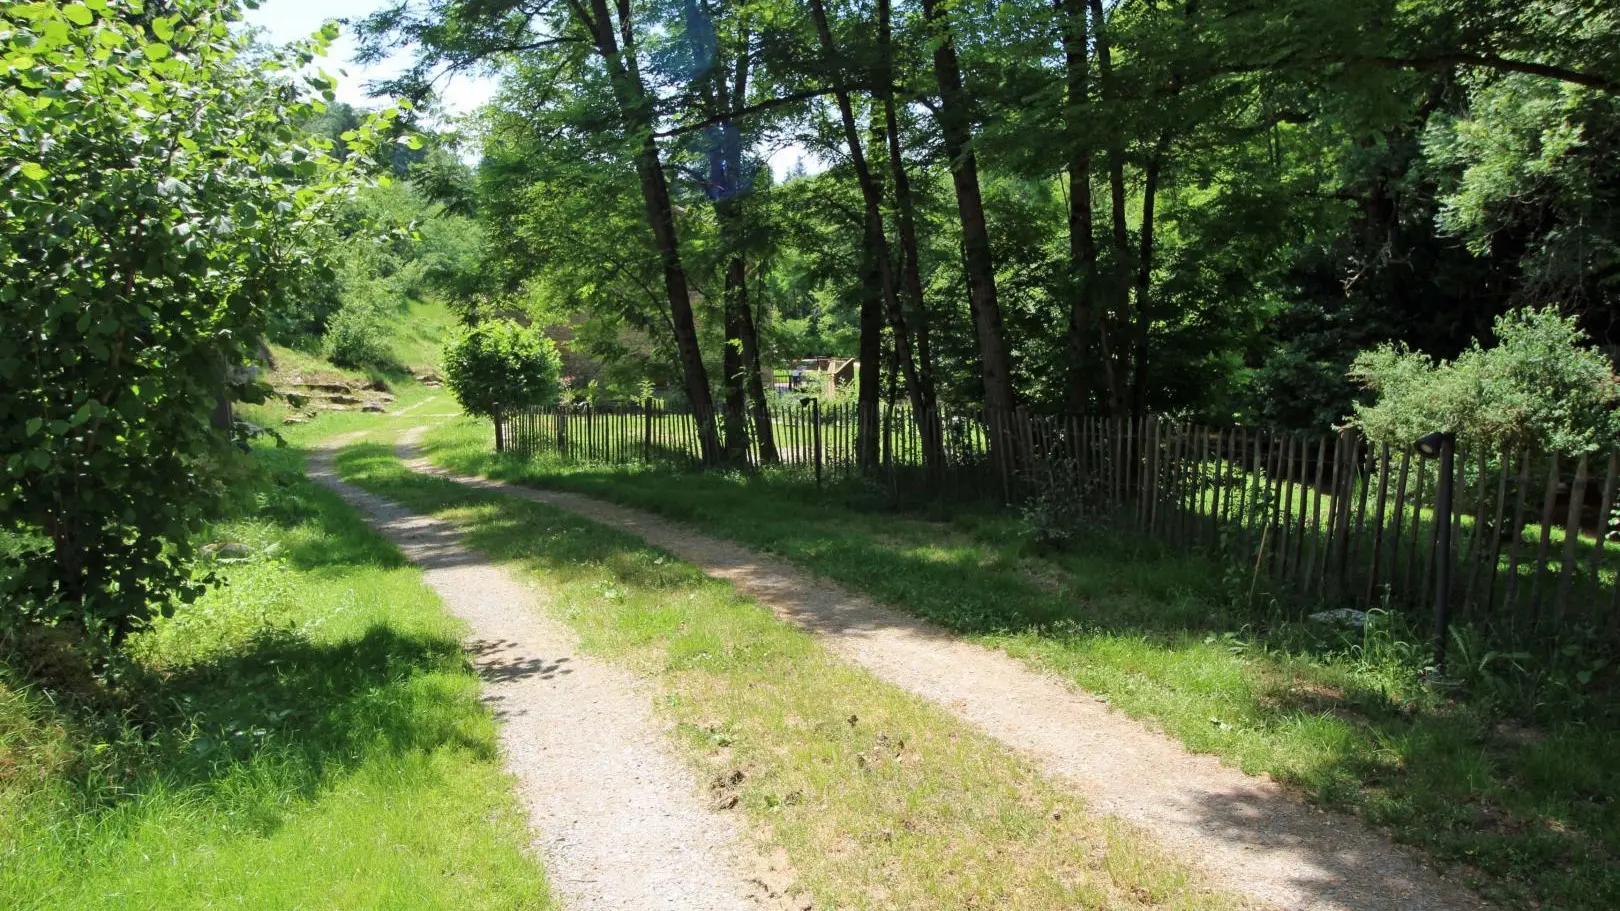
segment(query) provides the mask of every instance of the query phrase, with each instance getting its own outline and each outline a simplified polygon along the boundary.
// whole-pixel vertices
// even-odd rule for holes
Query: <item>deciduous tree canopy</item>
[[[1047,4],[682,0],[639,2],[436,0],[386,9],[364,25],[372,51],[414,45],[419,65],[391,88],[419,92],[443,69],[487,68],[500,73],[502,90],[484,120],[480,184],[507,287],[541,319],[568,324],[604,363],[636,364],[622,374],[674,380],[690,402],[706,409],[715,373],[734,412],[764,369],[810,353],[860,357],[862,402],[897,393],[912,403],[1192,413],[1204,418],[1319,428],[1348,415],[1356,389],[1346,372],[1355,352],[1389,340],[1454,357],[1514,306],[1559,306],[1602,342],[1612,341],[1620,274],[1614,203],[1620,182],[1620,15],[1601,2],[1288,2],[1060,0]],[[764,159],[784,146],[802,150],[819,171],[773,174]]]

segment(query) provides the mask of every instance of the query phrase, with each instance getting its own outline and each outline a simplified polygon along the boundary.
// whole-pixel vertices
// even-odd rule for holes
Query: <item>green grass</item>
[[[390,347],[395,361],[409,370],[437,372],[440,368],[443,344],[458,321],[456,316],[445,303],[435,298],[417,299],[413,298],[402,305],[398,313],[389,319]]]
[[[461,471],[580,491],[656,512],[782,556],[816,572],[1011,653],[1109,699],[1114,706],[1253,774],[1269,774],[1317,802],[1351,811],[1467,875],[1498,900],[1592,911],[1620,906],[1620,766],[1612,760],[1620,743],[1612,700],[1578,681],[1588,655],[1570,655],[1567,667],[1531,669],[1517,678],[1513,660],[1473,653],[1458,663],[1489,665],[1464,694],[1437,693],[1417,679],[1429,652],[1420,632],[1405,630],[1398,618],[1380,617],[1365,635],[1343,635],[1232,607],[1231,583],[1220,565],[1125,539],[1091,538],[1067,553],[1037,554],[1025,544],[1015,517],[964,513],[948,523],[853,508],[839,496],[759,477],[574,466],[494,458],[483,425],[463,420],[436,430],[427,441],[434,461]]]
[[[396,311],[387,315],[383,327],[392,362],[358,369],[337,366],[327,361],[320,351],[320,338],[309,338],[295,346],[269,345],[275,364],[271,378],[289,378],[295,374],[315,382],[342,382],[360,385],[379,380],[394,386],[407,385],[415,374],[440,370],[443,344],[458,321],[456,316],[445,302],[432,297],[403,299]]]
[[[553,906],[542,870],[522,849],[529,838],[497,760],[494,724],[458,646],[459,629],[411,567],[339,500],[302,479],[297,451],[266,449],[258,455],[270,474],[263,485],[243,492],[236,519],[216,525],[212,536],[256,548],[248,562],[219,566],[226,583],[130,643],[131,663],[120,685],[123,714],[69,709],[0,668],[0,907],[13,911],[78,908],[115,909],[545,909]]]
[[[658,706],[673,724],[694,773],[722,807],[734,804],[769,851],[782,850],[817,908],[886,909],[1218,908],[1239,903],[1199,888],[1185,870],[1122,826],[1085,815],[1078,799],[1044,780],[1029,763],[933,706],[833,658],[811,637],[775,619],[767,610],[637,539],[519,498],[479,492],[410,472],[382,445],[351,446],[338,460],[346,478],[402,504],[459,522],[470,545],[528,575],[544,589],[549,608],[580,633],[584,649],[648,678]]]

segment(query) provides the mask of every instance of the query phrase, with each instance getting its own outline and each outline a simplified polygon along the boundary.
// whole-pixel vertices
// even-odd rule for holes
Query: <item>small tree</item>
[[[473,415],[490,417],[494,423],[496,450],[506,448],[501,416],[510,409],[556,403],[560,389],[561,358],[553,342],[537,330],[501,318],[458,330],[447,344],[444,356],[445,379],[464,410]]]
[[[1439,361],[1389,344],[1363,353],[1352,364],[1351,376],[1378,395],[1371,405],[1356,405],[1352,423],[1373,440],[1402,446],[1433,430],[1453,431],[1466,444],[1505,448],[1531,447],[1567,455],[1593,452],[1620,442],[1620,419],[1615,410],[1620,401],[1620,384],[1607,357],[1588,343],[1573,319],[1551,310],[1524,309],[1499,316],[1493,327],[1497,345],[1486,349],[1477,342],[1453,362]]]
[[[117,643],[150,615],[199,590],[187,542],[217,501],[222,457],[232,442],[208,420],[233,366],[251,359],[273,313],[298,297],[324,253],[313,245],[363,155],[340,167],[325,151],[329,143],[302,142],[287,129],[320,106],[309,89],[331,97],[331,81],[303,70],[336,34],[336,26],[288,53],[259,54],[237,27],[242,7],[233,0],[107,1],[0,3],[0,236],[0,481],[0,535],[27,542],[15,558],[0,560],[0,629],[47,622],[80,632],[99,644]],[[370,149],[377,129],[372,121],[344,137],[354,150]],[[230,391],[244,398],[263,391],[240,385]]]

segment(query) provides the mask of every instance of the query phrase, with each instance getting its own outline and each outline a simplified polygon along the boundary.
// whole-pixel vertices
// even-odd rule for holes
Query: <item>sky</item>
[[[263,29],[270,43],[284,43],[310,36],[330,19],[358,21],[385,4],[389,0],[263,0],[260,9],[247,11],[245,18],[248,24]],[[366,95],[365,83],[397,73],[410,63],[408,51],[373,66],[363,67],[351,62],[356,49],[351,29],[345,28],[321,66],[338,79],[337,100],[360,107],[378,107],[387,100]],[[439,85],[440,100],[449,114],[456,115],[468,113],[489,100],[495,90],[495,81],[487,76],[458,75]],[[791,144],[782,149],[768,150],[771,168],[779,179],[801,161],[814,173],[823,166],[800,145]]]
[[[260,9],[247,11],[245,18],[248,24],[265,30],[269,41],[280,44],[307,37],[329,19],[349,19],[358,21],[385,4],[385,0],[264,0]],[[387,99],[369,98],[364,90],[367,82],[395,74],[409,64],[409,54],[402,54],[376,65],[363,67],[351,62],[356,49],[351,30],[347,26],[321,66],[338,79],[337,99],[356,106],[377,107]],[[459,75],[440,86],[440,98],[450,114],[464,114],[489,100],[494,90],[494,81],[486,77]]]

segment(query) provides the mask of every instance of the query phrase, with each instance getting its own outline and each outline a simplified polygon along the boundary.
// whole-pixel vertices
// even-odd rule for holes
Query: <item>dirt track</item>
[[[544,591],[523,583],[465,546],[451,523],[419,515],[337,479],[329,448],[312,458],[308,474],[352,503],[422,571],[424,580],[471,630],[464,645],[483,680],[484,698],[498,718],[503,765],[513,778],[553,884],[568,911],[747,911],[803,906],[764,884],[777,878],[747,847],[729,819],[709,809],[696,791],[693,776],[670,751],[637,678],[578,653],[576,636],[544,614]]]
[[[1315,911],[1454,911],[1485,907],[1469,889],[1440,876],[1355,818],[1309,808],[1272,783],[1224,766],[1211,756],[1190,754],[1178,742],[1116,712],[1097,699],[1033,670],[1002,652],[967,643],[921,621],[893,611],[781,561],[651,515],[578,494],[536,489],[453,474],[430,463],[415,448],[425,427],[402,436],[399,454],[413,470],[543,503],[639,537],[733,585],[791,622],[817,634],[829,648],[880,678],[940,704],[993,737],[1037,757],[1047,771],[1070,783],[1087,799],[1089,812],[1120,817],[1154,837],[1167,851],[1201,869],[1215,885],[1282,908]]]

